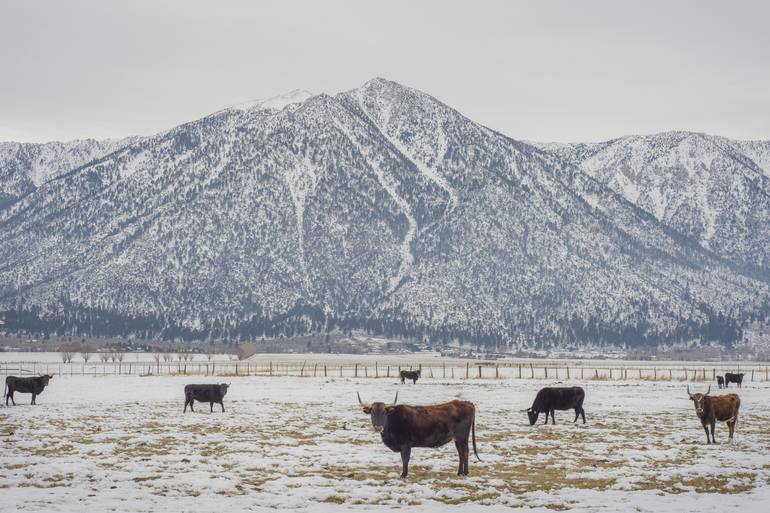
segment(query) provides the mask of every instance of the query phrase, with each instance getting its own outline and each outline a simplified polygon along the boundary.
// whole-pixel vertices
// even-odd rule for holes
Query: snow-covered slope
[[[66,142],[53,142],[41,144],[27,143],[0,142],[0,205],[13,200],[31,191],[49,179],[114,151],[136,140],[136,138],[115,140],[78,140]]]
[[[596,144],[544,144],[539,147],[557,155],[579,168],[672,228],[738,265],[757,268],[766,276],[770,276],[770,141],[736,141],[699,133],[681,132],[668,132],[649,136],[631,136]]]
[[[531,345],[565,344],[572,341],[647,343],[696,338],[734,340],[745,317],[767,311],[768,285],[734,268],[694,241],[688,240],[557,154],[511,139],[475,123],[425,93],[382,79],[375,79],[357,89],[332,96],[299,94],[265,109],[263,103],[225,110],[130,144],[48,181],[0,210],[0,300],[6,308],[37,309],[54,329],[79,329],[242,338],[351,326],[417,338]],[[15,314],[5,314],[8,324],[21,323]]]

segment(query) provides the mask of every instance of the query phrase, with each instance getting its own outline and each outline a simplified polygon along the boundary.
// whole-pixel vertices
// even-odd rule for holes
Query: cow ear
[[[371,407],[367,406],[364,406],[363,408],[363,412],[366,414],[370,414],[371,412]]]

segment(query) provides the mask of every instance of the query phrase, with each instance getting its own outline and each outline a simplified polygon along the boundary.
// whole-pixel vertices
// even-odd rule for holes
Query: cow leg
[[[710,444],[711,442],[709,436],[708,425],[704,424],[703,427],[705,431],[707,438],[707,444]]]
[[[225,407],[224,409],[223,401],[220,401],[219,403],[222,409],[222,412],[225,412]]]
[[[407,446],[403,446],[401,449],[402,467],[402,472],[401,477],[405,479],[408,475],[408,467],[410,456],[411,451],[411,447]]]
[[[401,383],[403,384],[405,383],[405,379],[402,375],[401,379]]]
[[[210,401],[210,413],[213,413],[213,406],[214,402],[212,401]]]
[[[190,408],[191,412],[194,412],[194,407],[193,409],[194,402],[194,398],[190,398],[189,401]]]
[[[575,418],[573,422],[574,423],[576,423],[579,417],[580,413],[580,408],[575,408]]]
[[[585,412],[581,405],[581,409],[582,423],[584,424],[586,423],[585,416]]]
[[[186,411],[188,404],[188,400],[189,399],[185,398],[184,408],[183,413],[186,413]]]
[[[715,421],[712,421],[710,424],[711,436],[712,443],[714,444],[716,443],[714,435],[715,429]]]
[[[36,394],[33,393],[32,396],[31,405],[35,405],[36,403]]]
[[[416,384],[417,379],[415,377],[413,380],[413,384]]]
[[[461,441],[456,439],[455,443],[458,454],[459,460],[458,471],[458,475],[468,475],[468,469],[469,451],[468,440]]]
[[[555,421],[554,410],[551,410],[550,412],[552,421],[552,425],[555,425]]]

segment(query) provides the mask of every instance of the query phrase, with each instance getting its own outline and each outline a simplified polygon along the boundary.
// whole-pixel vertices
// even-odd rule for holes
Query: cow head
[[[530,408],[526,410],[529,419],[530,425],[534,425],[538,418],[539,414],[540,413],[536,411],[531,408]]]
[[[226,394],[230,385],[231,384],[227,384],[221,383],[223,384],[219,384],[221,395],[224,397]]]
[[[393,404],[387,405],[382,402],[376,402],[368,404],[364,404],[360,397],[360,394],[357,393],[359,403],[360,403],[363,408],[363,412],[370,415],[373,428],[375,431],[381,433],[385,431],[387,427],[387,409],[395,406],[397,402],[398,393],[397,391]]]
[[[701,417],[704,415],[706,399],[710,392],[710,384],[707,391],[705,394],[697,393],[694,394],[690,393],[689,385],[688,384],[687,391],[690,398],[693,402],[698,416]]]
[[[44,387],[48,385],[51,378],[52,380],[53,376],[54,375],[49,375],[45,374],[47,375],[41,375],[42,380],[42,384]]]

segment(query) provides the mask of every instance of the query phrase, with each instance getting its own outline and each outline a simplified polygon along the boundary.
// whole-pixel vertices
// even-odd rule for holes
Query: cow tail
[[[475,428],[475,410],[472,422],[472,444],[475,456],[480,463],[482,461],[479,457],[477,451],[476,441]]]

